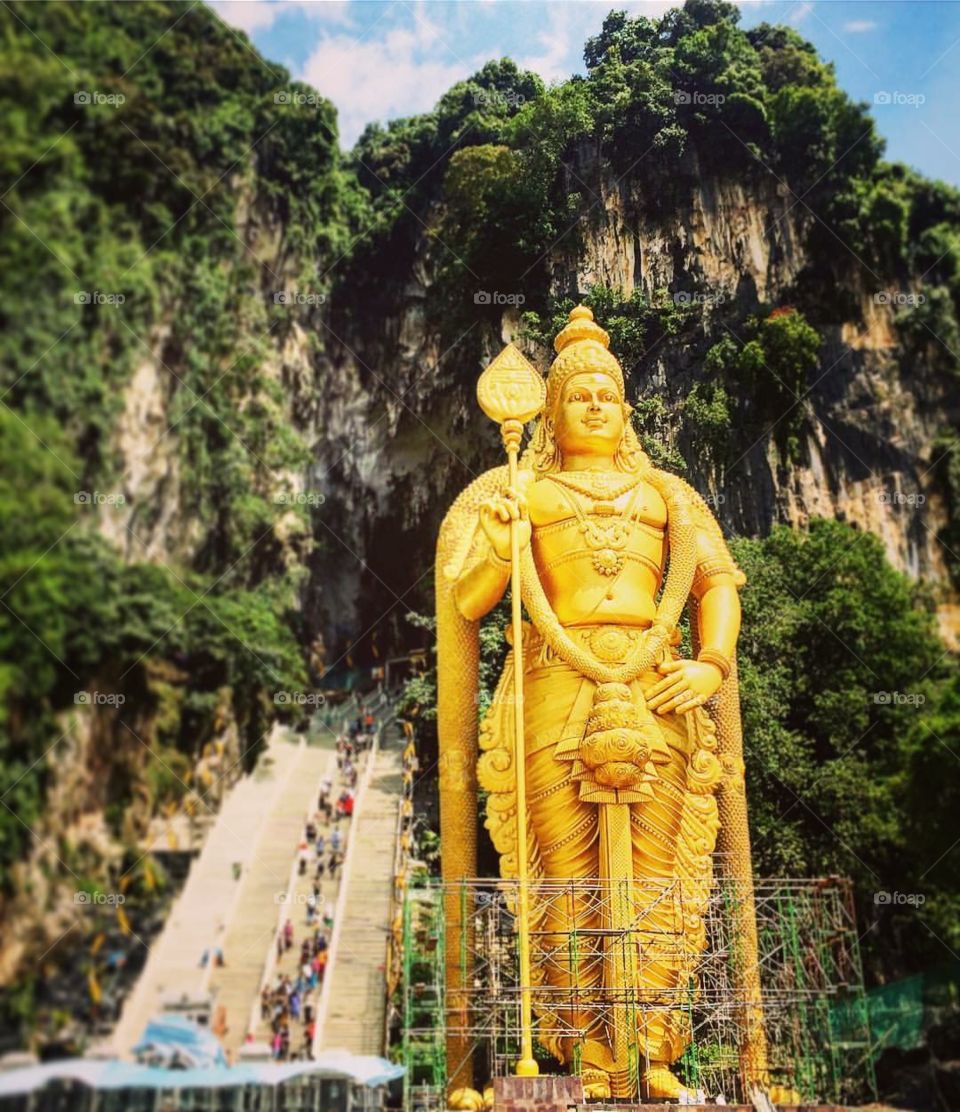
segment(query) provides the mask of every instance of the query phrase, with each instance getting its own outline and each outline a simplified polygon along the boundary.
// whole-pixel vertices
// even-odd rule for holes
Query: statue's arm
[[[727,661],[733,661],[741,622],[741,608],[739,598],[739,588],[744,582],[743,574],[736,565],[718,529],[701,527],[697,531],[697,566],[691,593],[698,600],[697,613],[700,659],[715,654]]]
[[[468,620],[478,620],[487,614],[502,598],[511,574],[511,530],[518,529],[520,549],[530,544],[531,529],[526,499],[521,486],[520,493],[507,486],[502,493],[484,501],[479,507],[478,528],[465,566],[454,585],[454,597],[460,613]]]
[[[697,615],[700,651],[707,650],[718,653],[731,660],[735,653],[741,618],[741,610],[737,584],[732,575],[714,576],[698,597]]]
[[[510,560],[503,561],[496,553],[482,531],[478,531],[478,535],[464,569],[454,585],[454,596],[458,610],[466,620],[478,620],[492,610],[503,596],[510,578],[511,570]]]

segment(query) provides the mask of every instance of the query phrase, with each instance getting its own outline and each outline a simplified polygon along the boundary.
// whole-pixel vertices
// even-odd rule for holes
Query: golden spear
[[[518,1076],[536,1076],[539,1071],[533,1055],[532,1032],[532,994],[530,960],[530,929],[523,691],[523,657],[521,603],[519,519],[511,519],[511,620],[514,661],[514,765],[516,781],[518,895],[517,906],[521,1007],[521,1053],[515,1069]],[[483,373],[477,383],[478,401],[485,414],[498,424],[508,460],[509,486],[518,493],[518,455],[524,424],[534,419],[543,409],[546,399],[546,387],[542,376],[514,345],[510,342]]]

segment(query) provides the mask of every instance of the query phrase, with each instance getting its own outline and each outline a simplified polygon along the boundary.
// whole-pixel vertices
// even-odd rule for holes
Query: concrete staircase
[[[313,890],[313,880],[315,873],[315,860],[312,855],[310,864],[305,875],[301,877],[295,867],[291,872],[290,885],[286,902],[277,909],[280,913],[268,945],[267,959],[264,968],[268,975],[268,983],[273,984],[278,974],[285,974],[295,982],[300,968],[300,953],[302,941],[313,934],[319,922],[307,927],[307,901]],[[327,847],[324,857],[328,861],[330,850],[330,838],[334,829],[338,829],[343,840],[341,844],[348,854],[356,817],[350,820],[340,819],[330,823],[319,822],[319,829],[326,835]],[[320,885],[325,911],[333,913],[339,900],[343,873],[341,869],[333,878],[327,871]],[[255,1004],[251,1009],[250,1030],[257,1042],[270,1043],[273,1034],[269,1020],[262,1018],[259,1006]],[[279,956],[276,950],[276,937],[282,924],[288,919],[294,925],[293,947]],[[331,754],[327,771],[333,783],[333,798],[337,797],[345,785],[343,778],[337,773],[335,755]],[[299,1053],[303,1048],[301,1025],[292,1024],[291,1051]],[[354,759],[361,782],[371,754],[365,753]],[[322,989],[318,987],[309,994],[316,1006]],[[254,995],[258,1001],[261,982]]]
[[[382,1054],[386,1010],[384,969],[386,958],[398,813],[402,791],[402,733],[392,721],[385,726],[353,822],[331,947],[330,967],[321,1000],[314,1049],[344,1049],[363,1054]]]
[[[219,1035],[226,1051],[236,1051],[243,1043],[254,1015],[259,1018],[258,1000],[264,971],[272,956],[278,925],[287,917],[303,917],[306,906],[295,907],[286,902],[295,883],[297,849],[308,814],[315,809],[319,783],[325,773],[332,776],[336,767],[333,739],[328,735],[303,750],[295,769],[278,795],[270,812],[258,817],[248,831],[259,838],[258,850],[245,872],[235,914],[227,928],[224,949],[226,966],[213,970],[209,987],[215,994],[217,1011],[225,1021],[226,1029]]]

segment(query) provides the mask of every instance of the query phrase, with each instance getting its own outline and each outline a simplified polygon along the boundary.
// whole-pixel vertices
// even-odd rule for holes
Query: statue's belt
[[[637,648],[646,632],[646,627],[629,627],[598,624],[587,626],[568,626],[565,631],[574,640],[578,642],[603,664],[621,664]],[[559,663],[567,663],[563,658],[532,623],[524,622],[523,647],[524,671]],[[657,663],[674,658],[669,647],[664,645]]]

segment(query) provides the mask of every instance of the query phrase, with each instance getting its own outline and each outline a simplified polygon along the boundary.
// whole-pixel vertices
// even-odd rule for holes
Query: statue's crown
[[[595,323],[592,310],[585,305],[579,304],[569,313],[567,325],[558,333],[554,341],[555,351],[559,354],[570,344],[588,340],[593,340],[599,343],[605,348],[609,348],[609,336],[607,332]]]
[[[623,375],[619,362],[609,350],[609,334],[594,322],[592,310],[582,304],[577,306],[569,313],[568,322],[555,338],[554,345],[557,355],[547,376],[547,409],[552,408],[561,392],[566,381],[574,374],[596,372],[607,374],[615,381],[622,401],[625,395]]]

